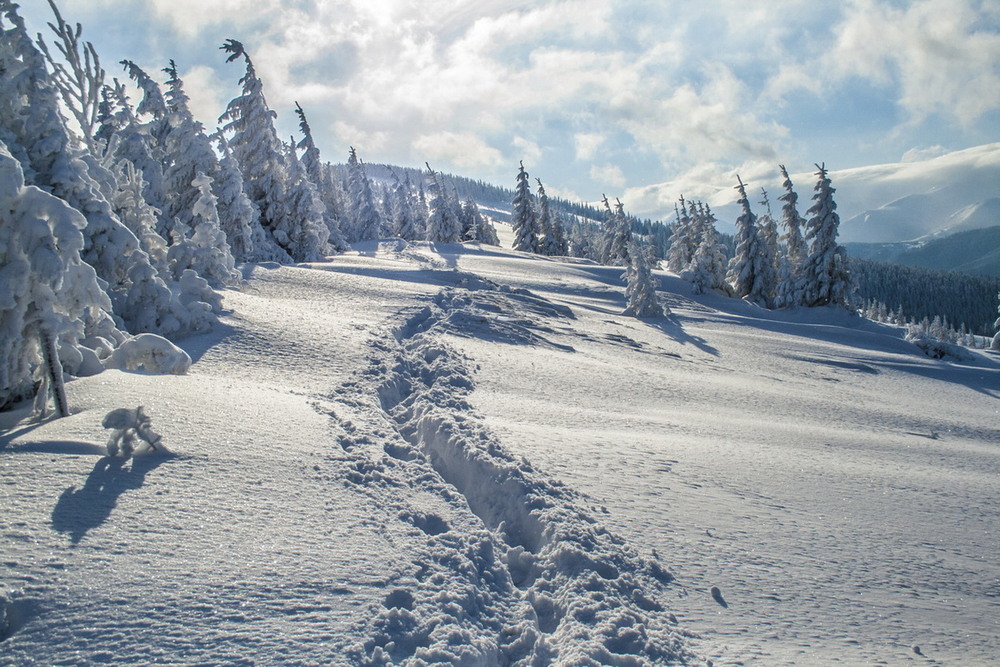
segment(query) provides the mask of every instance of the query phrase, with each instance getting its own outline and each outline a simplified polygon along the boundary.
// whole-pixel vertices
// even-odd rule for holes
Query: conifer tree
[[[288,167],[285,198],[285,220],[295,221],[295,225],[290,225],[284,230],[287,235],[291,256],[302,258],[306,261],[322,261],[328,250],[329,231],[323,216],[325,209],[313,184],[308,178],[301,161],[297,158],[294,139],[289,143],[287,161]]]
[[[393,188],[392,207],[393,234],[405,240],[412,241],[424,238],[423,228],[418,227],[418,220],[414,208],[414,200],[411,183],[407,174],[403,183],[397,178]]]
[[[708,206],[692,202],[691,209],[694,214],[691,218],[692,229],[697,232],[699,243],[688,266],[680,272],[680,276],[691,283],[693,293],[700,294],[709,289],[727,290],[728,286],[726,282],[727,261],[724,246],[719,241],[714,216]]]
[[[319,231],[313,224],[314,215],[303,219],[290,216],[287,187],[288,176],[286,161],[274,125],[275,114],[269,107],[264,96],[262,83],[258,77],[252,61],[240,42],[229,38],[220,48],[229,54],[227,63],[243,57],[247,70],[240,80],[242,95],[230,101],[225,112],[218,120],[225,123],[223,130],[231,134],[229,144],[244,179],[246,193],[259,211],[262,227],[269,232],[280,247],[296,261],[317,261],[325,255],[327,247],[318,235]]]
[[[429,210],[426,226],[426,239],[433,242],[455,243],[460,241],[461,233],[461,223],[449,199],[439,173],[433,171],[428,164],[427,168],[429,172],[428,188],[430,195],[428,206]]]
[[[807,224],[806,240],[811,242],[809,255],[804,264],[802,273],[804,304],[808,306],[835,305],[849,307],[850,279],[845,248],[837,243],[839,220],[833,195],[835,190],[832,186],[825,165],[817,165],[817,183],[814,189],[813,204],[806,213],[811,216]]]
[[[373,190],[362,163],[358,158],[354,148],[350,147],[348,162],[348,178],[347,197],[348,215],[351,221],[350,228],[344,235],[350,242],[377,239],[382,235],[382,221],[376,205]]]
[[[0,141],[0,408],[33,394],[35,380],[46,379],[41,387],[52,387],[56,395],[57,409],[65,416],[65,395],[59,396],[64,366],[71,374],[83,370],[85,336],[97,333],[120,336],[116,329],[99,332],[87,330],[91,323],[110,320],[111,303],[103,290],[93,269],[82,261],[80,254],[84,244],[82,231],[87,225],[86,219],[62,200],[34,186],[26,185],[21,165]],[[35,377],[35,369],[44,370],[44,378]],[[91,350],[88,357],[97,359]]]
[[[997,329],[997,333],[994,336],[992,340],[991,347],[992,350],[1000,350],[1000,317],[998,317],[993,326]],[[998,313],[1000,313],[1000,292],[997,296],[998,302]]]
[[[737,297],[746,299],[763,307],[771,307],[775,280],[773,265],[768,256],[762,235],[757,224],[757,218],[751,209],[743,182],[738,178],[739,202],[742,212],[736,223],[737,231],[735,236],[736,248],[734,256],[730,261],[727,279],[732,286]]]
[[[241,276],[235,269],[235,262],[228,245],[227,238],[220,226],[216,198],[211,189],[212,179],[200,171],[192,182],[200,195],[193,207],[193,229],[178,220],[175,226],[175,241],[167,251],[173,277],[179,281],[186,270],[193,270],[215,288],[240,285]]]
[[[525,252],[537,253],[539,249],[539,234],[538,223],[533,203],[529,177],[521,161],[515,191],[515,196],[512,202],[512,227],[515,235],[513,249]]]
[[[332,188],[327,185],[328,176],[322,165],[319,150],[316,146],[304,111],[297,101],[294,108],[299,118],[299,124],[303,137],[298,143],[296,147],[303,152],[300,159],[305,170],[306,176],[316,189],[318,199],[323,205],[323,219],[328,231],[330,245],[339,252],[346,250],[349,246],[341,230],[341,223],[334,198]]]
[[[139,247],[139,240],[115,215],[99,184],[92,178],[89,171],[96,163],[85,163],[87,155],[74,148],[74,141],[60,114],[58,96],[49,79],[44,59],[29,38],[15,5],[8,0],[0,0],[1,27],[0,38],[0,131],[8,142],[11,154],[21,160],[24,172],[31,182],[51,193],[82,213],[87,220],[81,257],[106,284],[115,312],[133,330],[135,310],[128,307],[134,300],[131,273],[139,267],[149,281],[158,281],[162,297],[144,302],[143,308],[155,314],[154,320],[180,306]],[[2,25],[4,18],[11,24],[10,30]],[[173,332],[184,331],[182,322]]]
[[[656,280],[651,271],[646,249],[641,247],[634,238],[629,240],[630,246],[627,255],[629,263],[623,276],[626,281],[626,296],[627,304],[624,315],[640,318],[648,318],[663,317],[664,309],[656,294]]]
[[[688,267],[692,260],[699,242],[693,221],[689,211],[688,204],[682,195],[679,209],[675,208],[675,221],[671,226],[670,246],[667,255],[667,269],[679,274]]]

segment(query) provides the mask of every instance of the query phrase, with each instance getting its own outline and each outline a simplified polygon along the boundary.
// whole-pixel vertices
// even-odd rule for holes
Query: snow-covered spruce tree
[[[227,238],[220,226],[216,198],[212,191],[210,178],[200,171],[192,182],[200,194],[193,206],[193,230],[179,220],[174,225],[175,240],[168,250],[168,258],[172,275],[179,282],[185,270],[193,270],[215,288],[238,286],[241,281],[241,275],[235,268],[235,262],[228,245]]]
[[[543,236],[540,243],[542,254],[553,256],[565,256],[569,253],[562,221],[558,214],[552,211],[549,200],[540,179],[536,179],[538,186],[537,194],[539,205],[539,226]]]
[[[768,255],[755,215],[751,210],[743,181],[738,177],[739,202],[742,212],[736,223],[737,229],[735,237],[736,248],[734,257],[730,260],[727,280],[732,285],[735,296],[746,299],[763,307],[771,307],[776,279],[772,263]]]
[[[778,282],[776,286],[775,305],[779,307],[793,307],[802,305],[803,301],[801,273],[804,262],[808,254],[808,249],[802,234],[803,220],[797,210],[797,202],[798,196],[794,190],[792,182],[784,165],[779,165],[783,180],[784,194],[778,198],[783,201],[781,223],[786,232],[778,239],[784,243],[785,253],[780,256],[778,266]]]
[[[393,189],[394,195],[392,199],[393,207],[391,214],[393,223],[393,235],[408,241],[422,240],[424,236],[424,230],[416,214],[414,207],[414,197],[412,185],[407,174],[402,183],[397,179]]]
[[[230,101],[219,121],[224,123],[223,130],[230,135],[229,144],[244,180],[245,191],[258,210],[262,227],[270,233],[276,243],[296,261],[318,261],[323,259],[327,251],[326,244],[321,241],[312,219],[297,219],[289,215],[287,196],[287,164],[274,125],[275,114],[269,107],[264,96],[262,82],[258,77],[252,61],[240,42],[229,38],[220,48],[229,54],[227,63],[243,57],[246,67],[245,75],[240,79],[242,94]]]
[[[631,262],[629,254],[632,246],[633,237],[631,221],[625,213],[622,202],[617,199],[609,228],[610,233],[607,240],[607,258],[605,263],[609,265],[622,265],[629,266]]]
[[[627,304],[624,315],[640,318],[649,318],[660,317],[664,316],[664,308],[656,294],[656,280],[650,268],[650,262],[646,249],[642,247],[632,238],[629,242],[630,246],[627,254],[629,263],[623,277],[626,281],[626,296]]]
[[[303,137],[295,147],[303,151],[300,159],[305,171],[306,177],[315,188],[318,202],[323,205],[323,220],[328,232],[328,242],[338,253],[347,250],[349,246],[341,230],[341,223],[334,200],[332,187],[327,187],[328,173],[324,170],[320,156],[320,152],[313,139],[310,126],[302,108],[297,101],[294,108],[299,119],[299,125]]]
[[[758,219],[758,227],[760,231],[762,242],[768,258],[775,272],[775,284],[777,279],[777,274],[780,264],[779,259],[781,255],[779,240],[779,233],[773,215],[768,194],[765,188],[761,188],[761,193],[762,199],[758,202],[763,208],[764,212]]]
[[[139,240],[141,249],[147,254],[151,263],[161,276],[169,276],[170,272],[167,257],[168,243],[157,231],[158,219],[157,212],[144,198],[144,185],[141,174],[131,162],[122,159],[117,166],[117,188],[113,195],[111,202],[114,211],[121,221]]]
[[[367,176],[363,164],[358,158],[354,148],[350,147],[349,156],[347,164],[348,180],[347,193],[347,216],[350,220],[349,229],[345,231],[345,238],[351,242],[376,239],[382,237],[382,220],[377,207],[371,183]]]
[[[474,242],[479,240],[477,235],[478,227],[476,217],[478,214],[478,207],[475,206],[475,202],[471,198],[458,207],[458,215],[461,227],[461,242],[470,241]]]
[[[836,190],[832,187],[825,165],[817,165],[817,183],[814,189],[813,204],[807,212],[809,218],[805,239],[810,242],[810,252],[803,266],[802,275],[804,305],[812,307],[830,305],[849,307],[849,295],[850,279],[845,248],[837,243],[839,220],[833,195]]]
[[[135,322],[129,318],[134,310],[127,307],[132,287],[131,273],[137,264],[144,264],[149,280],[158,281],[167,294],[165,298],[146,303],[144,308],[165,314],[180,306],[160,279],[145,253],[139,251],[139,240],[117,217],[97,182],[90,176],[90,169],[95,169],[96,161],[84,162],[88,155],[73,148],[75,142],[59,112],[59,98],[50,82],[44,59],[28,37],[22,20],[10,0],[0,0],[0,27],[5,28],[0,35],[0,131],[12,154],[20,160],[27,180],[58,197],[83,214],[87,221],[82,258],[106,284],[115,312],[130,330],[135,330]],[[3,26],[3,18],[12,25],[9,29]],[[156,334],[167,332],[145,329]],[[183,325],[174,332],[183,331]]]
[[[679,273],[682,278],[692,283],[692,293],[700,294],[709,289],[720,289],[728,292],[728,286],[726,282],[727,260],[724,246],[718,241],[718,233],[715,226],[715,218],[708,206],[692,202],[691,208],[694,213],[690,224],[700,240],[691,260],[685,269]]]
[[[538,253],[539,249],[539,233],[537,217],[535,212],[528,174],[521,161],[514,198],[512,202],[512,227],[515,236],[512,249],[526,252]]]
[[[312,257],[309,261],[322,260],[322,256],[316,257],[310,244],[314,243],[313,237],[318,240],[320,248],[328,248],[329,230],[324,218],[325,207],[321,201],[315,186],[309,179],[301,162],[297,157],[294,139],[288,146],[288,178],[286,186],[286,214],[288,219],[297,220],[301,229],[310,230],[311,234],[301,234],[296,237],[291,237],[293,256]]]
[[[465,203],[464,208],[472,218],[475,226],[475,234],[476,238],[480,243],[488,245],[499,246],[500,242],[495,229],[491,221],[482,214],[478,206],[472,197],[469,197]]]
[[[699,242],[697,234],[688,208],[688,204],[682,195],[679,209],[675,208],[675,221],[671,226],[670,247],[667,254],[667,269],[678,274],[686,268],[691,262]]]
[[[428,163],[428,182],[429,200],[428,205],[429,211],[426,226],[426,237],[428,241],[435,242],[456,243],[461,240],[461,222],[445,189],[440,174],[431,169]]]
[[[0,408],[31,395],[37,380],[42,380],[42,388],[52,386],[56,396],[57,410],[62,417],[66,414],[65,394],[61,392],[64,364],[70,373],[91,373],[101,369],[96,354],[83,346],[86,322],[108,321],[111,304],[101,287],[94,271],[80,259],[86,219],[62,200],[34,186],[26,185],[20,163],[12,157],[6,146],[0,141]],[[103,334],[121,336],[113,327]]]
[[[264,230],[260,222],[259,211],[246,193],[244,180],[230,149],[228,142],[219,131],[209,137],[217,143],[220,156],[216,180],[213,184],[216,195],[221,227],[226,235],[236,262],[271,261],[290,264],[293,260],[283,248],[279,247],[271,234]]]

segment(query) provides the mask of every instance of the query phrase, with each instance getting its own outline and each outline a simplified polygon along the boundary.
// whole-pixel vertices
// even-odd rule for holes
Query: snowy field
[[[660,295],[673,314],[653,321],[624,317],[623,270],[484,247],[384,241],[309,267],[247,266],[245,290],[226,292],[223,327],[179,342],[196,361],[185,376],[112,371],[68,383],[71,417],[37,424],[26,421],[27,409],[0,415],[0,564],[3,618],[0,664],[444,664],[989,665],[1000,659],[1000,359],[989,354],[961,364],[927,359],[895,329],[826,309],[772,312],[713,295],[692,296],[685,282],[659,271]],[[171,456],[141,456],[123,465],[104,456],[103,416],[114,408],[144,405]]]

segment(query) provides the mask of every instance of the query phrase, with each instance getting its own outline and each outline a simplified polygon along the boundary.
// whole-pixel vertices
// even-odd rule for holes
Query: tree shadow
[[[719,350],[708,343],[704,338],[687,333],[676,315],[671,314],[660,318],[639,319],[640,322],[660,331],[676,342],[683,345],[689,344],[708,354],[717,357],[721,356]]]
[[[127,460],[105,456],[98,460],[82,488],[71,486],[63,491],[52,513],[52,526],[58,533],[68,533],[74,547],[91,530],[103,524],[110,516],[120,496],[127,491],[139,489],[143,484],[146,475],[170,457],[160,455],[132,457],[130,466],[126,466]]]

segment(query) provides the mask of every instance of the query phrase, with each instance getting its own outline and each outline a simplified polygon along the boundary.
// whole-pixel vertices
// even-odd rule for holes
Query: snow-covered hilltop
[[[672,314],[647,320],[626,317],[622,269],[472,245],[393,242],[366,244],[329,262],[307,266],[247,265],[248,289],[230,293],[220,329],[181,341],[195,364],[182,376],[111,370],[67,383],[71,417],[39,423],[12,423],[28,411],[6,413],[0,456],[5,624],[0,659],[15,664],[86,663],[557,664],[748,664],[902,663],[915,659],[984,664],[1000,653],[991,609],[1000,568],[996,538],[997,457],[1000,364],[989,356],[958,364],[930,360],[895,330],[831,308],[773,312],[713,293],[697,295],[679,278],[656,270],[657,292]],[[139,456],[127,463],[104,456],[102,419],[111,409],[143,405],[169,454]]]

